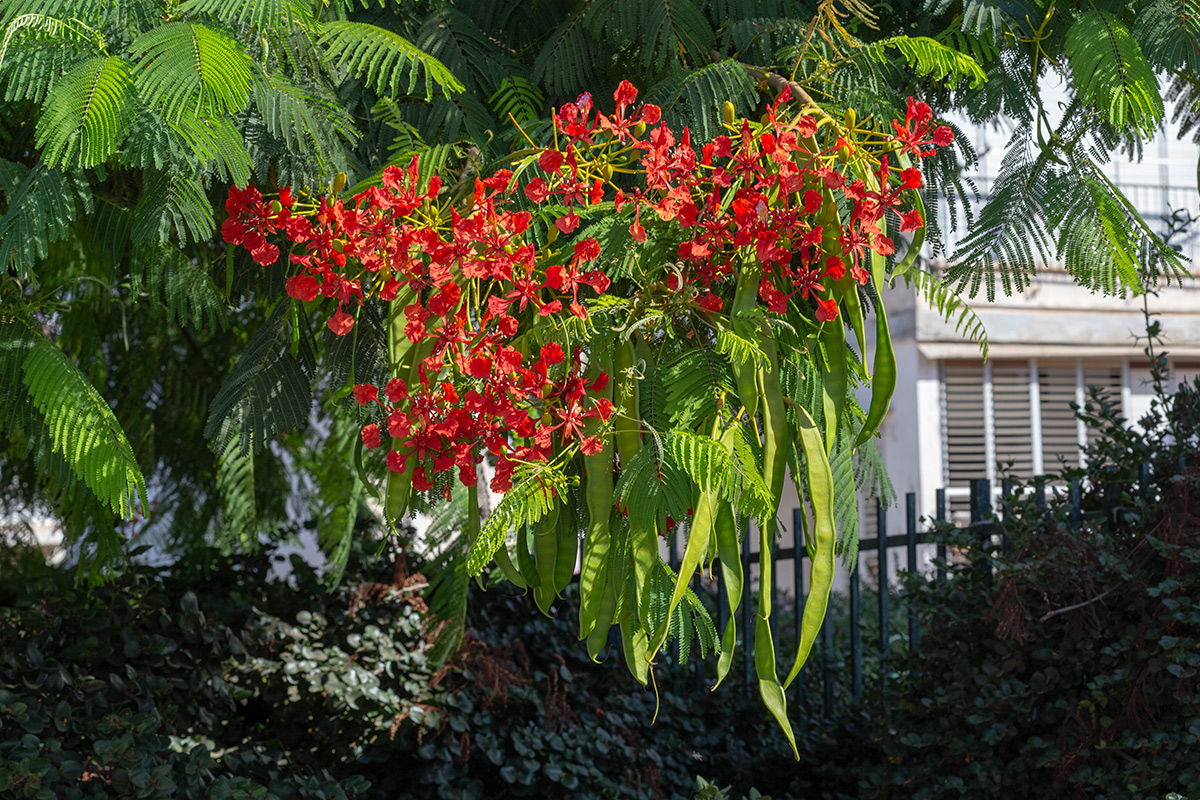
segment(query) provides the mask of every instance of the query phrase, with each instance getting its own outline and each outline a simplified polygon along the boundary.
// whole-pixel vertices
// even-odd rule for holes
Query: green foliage
[[[68,575],[28,572],[29,582],[0,604],[0,794],[17,797],[94,798],[366,798],[370,787],[353,755],[354,745],[401,731],[400,741],[410,742],[429,701],[437,698],[423,654],[422,620],[405,591],[367,582],[329,596],[306,566],[297,572],[298,588],[267,580],[272,563],[264,556],[231,562],[208,553],[165,579],[157,568],[130,566],[90,594],[71,587]]]
[[[453,92],[461,92],[464,87],[453,74],[435,58],[427,55],[410,42],[390,31],[368,24],[343,21],[326,24],[321,43],[334,58],[336,66],[364,79],[378,94],[393,97],[402,93],[412,95],[423,73],[425,97],[432,97],[434,83],[438,85],[447,100]],[[406,89],[402,78],[406,72],[407,76]]]
[[[43,149],[43,160],[50,167],[67,166],[90,168],[107,161],[116,151],[133,115],[136,96],[128,62],[117,56],[99,56],[81,63],[69,71],[53,88],[37,127],[37,145]]]
[[[903,277],[907,285],[915,287],[918,294],[927,305],[941,315],[946,322],[954,324],[955,332],[970,339],[978,344],[983,358],[987,358],[989,345],[989,341],[982,321],[961,296],[960,296],[937,275],[918,269],[912,269],[904,273]]]
[[[249,97],[251,85],[251,60],[236,41],[216,29],[198,23],[174,22],[151,29],[133,41],[131,51],[139,66],[136,77],[139,94],[157,101],[155,107],[170,121],[175,121],[186,109],[204,115],[240,113]]]
[[[1200,741],[1200,708],[1196,701],[1200,672],[1200,481],[1193,466],[1178,474],[1180,458],[1191,464],[1197,459],[1199,383],[1168,397],[1160,393],[1137,430],[1131,430],[1106,398],[1094,396],[1079,413],[1100,435],[1089,448],[1087,469],[1068,472],[1063,478],[1084,479],[1079,523],[1064,492],[1044,505],[1036,500],[1057,478],[1040,479],[1004,498],[1005,514],[996,531],[1004,546],[980,545],[977,532],[941,530],[944,544],[962,556],[949,559],[946,579],[909,581],[910,598],[924,618],[920,656],[910,655],[901,665],[906,677],[892,699],[888,734],[877,737],[889,767],[868,772],[862,796],[936,798],[983,794],[1032,799],[1053,792],[1101,797],[1162,797],[1175,790],[1193,796],[1200,790],[1200,771],[1192,754]],[[1150,484],[1141,485],[1140,464],[1149,464]]]
[[[131,517],[137,502],[143,510],[148,507],[145,480],[123,431],[110,407],[73,362],[24,320],[0,320],[0,334],[7,371],[12,376],[17,363],[31,403],[42,418],[54,451],[60,453],[75,473],[115,515]]]
[[[471,544],[467,554],[466,569],[468,574],[479,574],[509,535],[514,533],[520,528],[537,522],[558,502],[557,497],[562,497],[567,487],[566,476],[552,465],[540,464],[531,464],[527,468],[515,470],[512,490],[506,493],[484,523],[477,538]]]
[[[6,206],[0,221],[0,265],[15,271],[17,277],[25,279],[36,260],[47,257],[49,245],[68,236],[79,208],[78,193],[87,209],[91,202],[90,192],[80,192],[65,174],[41,165],[32,168],[0,158],[0,186],[5,192]]]
[[[292,301],[280,301],[272,314],[251,338],[211,403],[205,434],[221,452],[235,436],[243,453],[259,452],[282,432],[303,427],[307,424],[312,406],[309,379],[304,370],[312,367],[311,343],[297,331],[291,330],[284,319]],[[292,353],[293,333],[298,337],[296,354]]]
[[[862,50],[866,57],[882,62],[886,48],[894,48],[909,66],[914,67],[918,75],[931,76],[937,80],[952,82],[966,80],[971,89],[979,89],[987,80],[986,74],[972,56],[928,37],[897,36],[874,43]]]
[[[1131,125],[1148,138],[1153,135],[1164,115],[1164,109],[1153,67],[1147,61],[1138,42],[1118,19],[1100,10],[1090,10],[1082,13],[1072,24],[1068,31],[1065,45],[1077,94],[1083,101],[1095,105],[1106,115],[1109,123],[1119,128]]]

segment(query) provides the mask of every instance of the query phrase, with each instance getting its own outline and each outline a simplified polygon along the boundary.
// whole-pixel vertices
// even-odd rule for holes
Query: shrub
[[[91,592],[73,587],[69,575],[35,567],[9,584],[16,599],[0,609],[0,796],[47,798],[504,798],[690,797],[699,772],[740,796],[755,787],[774,796],[851,797],[854,775],[832,767],[849,741],[813,725],[801,726],[802,765],[798,766],[752,690],[733,684],[712,694],[693,673],[664,662],[658,669],[659,693],[636,685],[611,646],[602,664],[592,664],[574,636],[574,589],[559,607],[561,617],[545,618],[527,597],[510,595],[472,604],[469,636],[462,652],[435,674],[425,659],[429,637],[420,598],[421,579],[385,561],[357,560],[343,586],[329,593],[314,572],[297,560],[291,584],[268,581],[270,561],[266,556],[208,558],[166,571],[132,564]]]
[[[1095,396],[1082,413],[1102,434],[1089,451],[1088,470],[1068,471],[1062,478],[1082,480],[1081,520],[1075,521],[1069,502],[1036,503],[1045,482],[1016,488],[1000,526],[1004,546],[981,546],[978,532],[942,530],[947,543],[968,555],[964,563],[948,563],[946,580],[911,582],[908,588],[925,617],[921,655],[907,660],[909,674],[877,736],[888,765],[870,772],[862,786],[878,797],[940,798],[965,796],[1046,797],[1049,793],[1092,798],[1161,797],[1174,790],[1195,796],[1200,790],[1200,494],[1200,469],[1180,468],[1181,460],[1197,463],[1200,383],[1156,404],[1137,432],[1127,429],[1113,407]],[[1139,464],[1150,464],[1150,485],[1139,487]]]

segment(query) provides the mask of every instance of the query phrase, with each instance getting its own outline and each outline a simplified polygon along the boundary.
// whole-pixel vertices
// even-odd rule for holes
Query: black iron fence
[[[926,560],[927,576],[943,577],[948,555],[943,536],[935,536],[932,524],[922,525],[915,493],[905,495],[903,533],[888,533],[888,508],[876,503],[876,535],[860,540],[857,567],[846,576],[845,597],[831,603],[816,648],[789,693],[797,703],[831,717],[836,711],[838,694],[858,704],[864,697],[864,665],[869,655],[882,692],[888,676],[887,660],[897,639],[913,652],[920,651],[921,622],[917,608],[904,603],[904,594],[891,591],[892,565],[914,573],[921,569],[918,547],[933,546],[934,560]],[[794,537],[791,543],[785,542],[772,553],[772,575],[782,576],[780,565],[790,562],[793,591],[780,605],[778,578],[771,587],[771,604],[776,625],[782,667],[787,670],[787,647],[794,649],[800,638],[809,556],[801,541],[798,547]],[[1090,519],[1113,521],[1122,509],[1122,500],[1136,492],[1146,501],[1152,500],[1153,486],[1149,463],[1141,466],[1138,481],[1101,492],[1100,507],[1085,513],[1082,502],[1085,485],[1078,479],[1056,485],[1040,481],[1024,486],[1038,505],[1045,506],[1049,495],[1066,504],[1069,523],[1078,524]],[[999,521],[1007,516],[1017,483],[1003,480],[997,493],[988,479],[972,480],[969,489],[969,536],[986,549],[1006,547]],[[752,636],[757,600],[758,553],[752,547],[753,536],[742,535],[742,557],[745,587],[739,624],[743,659],[741,679],[747,687],[756,687]],[[707,604],[720,632],[729,618],[722,583],[696,578],[693,586]],[[864,591],[861,564],[875,554],[875,576],[867,585],[877,605],[869,625],[875,643],[864,644]],[[938,489],[932,522],[945,523],[949,509],[946,489]],[[712,660],[695,660],[693,669],[697,684],[712,680]],[[679,564],[678,541],[671,539],[668,556],[673,567]],[[800,509],[794,510],[792,532],[801,530]],[[675,670],[675,681],[684,680],[682,670]],[[1177,464],[1177,475],[1183,472],[1185,463]],[[894,613],[893,604],[907,606]],[[849,671],[849,686],[841,677]],[[678,657],[677,646],[668,655]],[[894,635],[893,623],[902,627]]]

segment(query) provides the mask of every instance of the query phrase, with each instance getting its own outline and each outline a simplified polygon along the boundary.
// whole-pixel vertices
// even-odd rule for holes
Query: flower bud
[[[343,172],[339,172],[335,177],[333,183],[333,192],[337,193],[343,190],[347,183],[347,175]]]
[[[856,127],[856,111],[852,108],[847,108],[845,112],[843,121],[845,126],[848,131],[854,131]]]
[[[727,100],[723,103],[722,112],[723,119],[726,125],[732,125],[736,115],[734,106],[731,101]]]

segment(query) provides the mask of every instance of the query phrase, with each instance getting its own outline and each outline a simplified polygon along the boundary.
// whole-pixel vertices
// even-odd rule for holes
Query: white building
[[[937,489],[946,488],[953,516],[965,522],[970,479],[987,478],[997,484],[997,462],[1012,462],[1012,474],[1027,478],[1058,470],[1060,463],[1079,466],[1088,434],[1069,404],[1084,402],[1086,385],[1097,385],[1107,390],[1132,425],[1144,414],[1153,395],[1145,348],[1144,302],[1160,323],[1170,366],[1170,387],[1200,373],[1200,279],[1159,288],[1157,295],[1124,299],[1096,294],[1078,286],[1059,266],[1042,267],[1026,292],[1006,298],[1001,292],[991,304],[982,295],[970,303],[984,324],[990,341],[989,359],[984,363],[977,345],[963,337],[901,283],[885,296],[898,364],[899,379],[891,409],[881,428],[880,449],[900,500],[900,512],[888,514],[888,535],[904,531],[903,497],[908,491],[917,494],[919,515],[933,517]],[[1175,208],[1200,217],[1196,164],[1200,150],[1170,127],[1146,147],[1142,162],[1116,161],[1105,171],[1148,220],[1153,222]],[[982,157],[976,182],[986,188],[997,169],[1008,137],[980,127],[970,133]],[[1200,261],[1200,223],[1180,242],[1194,274]],[[863,536],[874,536],[874,518],[864,517]],[[873,569],[873,560],[864,556],[863,569]]]

